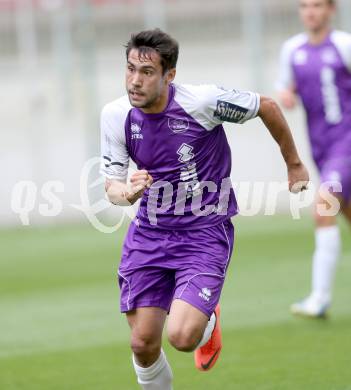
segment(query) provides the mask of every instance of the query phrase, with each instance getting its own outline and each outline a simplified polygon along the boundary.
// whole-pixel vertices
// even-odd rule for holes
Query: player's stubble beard
[[[161,97],[164,91],[163,92],[164,87],[168,89],[168,85],[165,81],[165,77],[162,77],[159,87],[154,93],[150,94],[148,94],[141,89],[135,88],[127,88],[129,100],[132,106],[137,108],[148,109],[154,106],[158,101]],[[133,92],[139,92],[144,97],[144,101],[133,101],[132,91]]]
[[[139,101],[134,101],[130,91],[128,91],[128,94],[130,103],[133,107],[140,108],[145,108],[147,109],[151,107],[156,103],[160,96],[160,94],[156,93],[149,97],[146,94],[142,93],[142,95],[144,98],[143,100]]]

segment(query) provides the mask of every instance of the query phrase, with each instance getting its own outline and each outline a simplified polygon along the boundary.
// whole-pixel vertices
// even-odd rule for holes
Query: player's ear
[[[176,68],[173,68],[167,71],[166,79],[168,84],[171,83],[174,79],[176,75]]]

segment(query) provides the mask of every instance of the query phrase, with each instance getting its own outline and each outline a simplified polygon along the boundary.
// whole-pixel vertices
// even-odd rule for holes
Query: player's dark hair
[[[150,57],[153,50],[160,54],[162,68],[164,73],[168,70],[175,68],[177,63],[179,50],[178,42],[169,35],[158,28],[155,29],[142,31],[136,34],[132,34],[131,37],[126,46],[126,55],[128,60],[129,53],[133,49],[137,49],[139,53],[139,57]]]

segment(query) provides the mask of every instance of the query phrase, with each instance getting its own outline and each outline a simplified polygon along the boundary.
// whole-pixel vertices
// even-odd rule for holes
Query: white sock
[[[136,362],[135,356],[133,354],[133,362],[134,368],[138,378],[138,382],[143,390],[172,390],[172,379],[173,377],[172,372],[163,350],[161,350],[161,354],[155,363],[149,367],[145,368],[139,366]]]
[[[331,301],[332,291],[332,287],[337,263],[341,249],[341,242],[339,229],[337,225],[332,226],[317,228],[315,234],[315,251],[313,256],[312,283],[313,295],[320,299]]]
[[[215,313],[212,313],[212,314],[205,329],[203,336],[197,348],[199,348],[205,345],[209,340],[211,336],[216,323],[216,318]]]

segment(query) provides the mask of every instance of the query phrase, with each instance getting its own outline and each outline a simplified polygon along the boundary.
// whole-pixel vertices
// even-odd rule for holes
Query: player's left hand
[[[303,191],[307,189],[308,188],[309,178],[309,174],[306,168],[302,162],[300,163],[289,166],[288,167],[288,173],[289,191],[293,193],[298,193]]]

